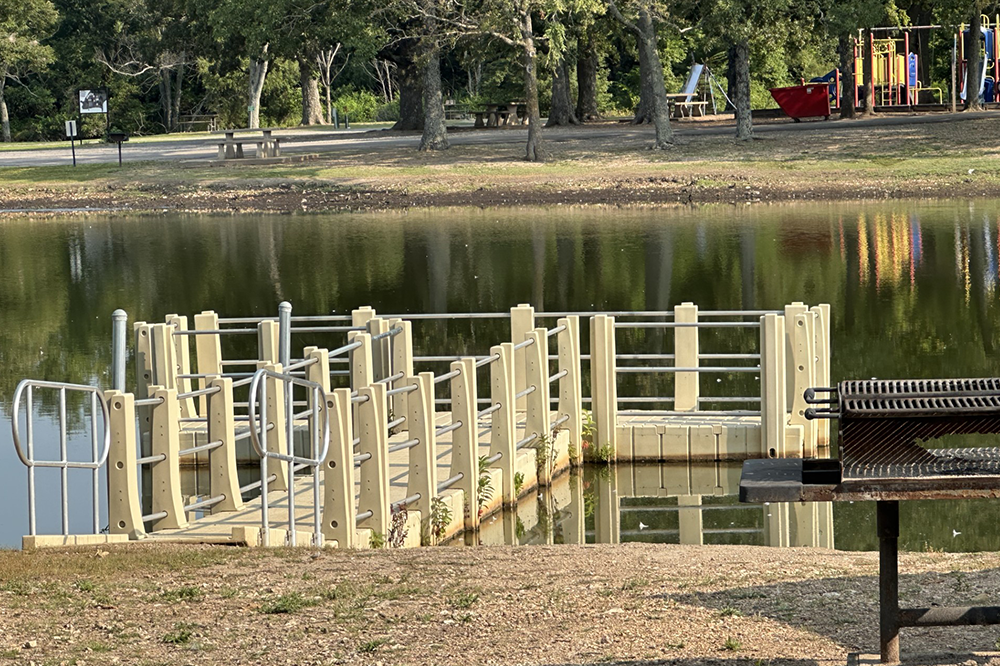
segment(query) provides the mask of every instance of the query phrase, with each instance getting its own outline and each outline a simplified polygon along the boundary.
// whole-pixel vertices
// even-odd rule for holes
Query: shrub
[[[356,90],[351,86],[346,86],[338,89],[332,103],[337,109],[341,119],[346,112],[351,122],[371,122],[375,120],[379,105],[379,100],[372,92],[365,90]]]

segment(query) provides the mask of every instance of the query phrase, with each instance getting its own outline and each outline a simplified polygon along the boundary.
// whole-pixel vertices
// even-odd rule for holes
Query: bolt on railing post
[[[355,521],[353,443],[354,435],[353,420],[351,416],[351,389],[341,387],[326,395],[331,422],[331,440],[326,459],[323,464],[324,480],[323,518],[322,531],[325,539],[336,541],[339,548],[352,548],[356,546],[356,532]]]
[[[360,441],[358,453],[371,455],[360,466],[360,490],[357,510],[359,514],[371,511],[372,515],[357,524],[358,528],[369,528],[374,533],[386,538],[390,523],[390,506],[388,474],[388,438],[386,398],[386,387],[382,383],[358,388],[359,396],[369,398],[358,405],[359,431]]]
[[[437,494],[436,445],[434,391],[434,375],[430,372],[424,372],[414,377],[409,377],[409,384],[418,386],[416,390],[411,393],[408,402],[407,423],[408,437],[418,439],[417,443],[408,449],[408,468],[406,496],[420,495],[420,499],[410,505],[420,512],[421,524],[421,543],[426,535],[428,544],[433,544],[435,540],[432,527],[432,511],[433,501]]]
[[[211,507],[211,513],[238,511],[243,508],[236,463],[236,445],[232,379],[227,377],[214,377],[208,381],[208,387],[220,387],[218,391],[207,395],[207,442],[222,441],[222,445],[209,451],[210,494],[213,498],[225,494],[225,499]]]
[[[524,341],[528,333],[535,328],[534,308],[527,304],[521,304],[511,308],[511,341],[516,345]],[[527,385],[524,375],[525,369],[526,347],[514,351],[513,363],[514,375],[513,389],[515,394],[524,390]],[[524,397],[516,399],[516,410],[525,410],[526,401]]]
[[[604,315],[594,315],[590,322],[592,412],[596,428],[594,441],[595,453],[605,447],[609,447],[612,461],[617,458],[617,393],[615,349],[615,318]]]
[[[500,405],[499,409],[493,413],[491,426],[490,445],[490,456],[501,455],[500,459],[491,466],[502,470],[503,484],[501,496],[503,505],[512,505],[517,501],[514,489],[514,479],[516,456],[516,425],[513,383],[513,362],[514,356],[513,343],[504,343],[491,348],[490,355],[500,357],[490,364],[491,388],[491,405]]]
[[[278,307],[279,346],[278,357],[278,361],[284,368],[291,364],[291,323],[292,305],[287,301],[282,301]]]
[[[181,496],[179,461],[180,439],[179,422],[180,412],[176,389],[168,388],[154,387],[153,397],[162,398],[161,402],[152,408],[152,432],[151,451],[152,455],[165,455],[163,460],[152,463],[152,513],[166,512],[166,516],[156,521],[152,526],[154,530],[186,527],[188,523],[183,507]]]
[[[112,315],[112,352],[111,389],[120,392],[125,392],[126,358],[126,341],[127,313],[122,309],[116,309]]]
[[[582,463],[582,396],[579,319],[576,315],[559,319],[556,325],[564,327],[557,335],[558,357],[559,371],[568,373],[558,383],[558,411],[560,415],[569,415],[569,420],[565,423],[569,433],[570,450],[576,453],[569,462],[574,466]]]
[[[555,448],[556,442],[549,429],[550,413],[550,396],[548,352],[548,336],[545,328],[538,328],[525,333],[525,339],[535,341],[523,349],[524,365],[525,389],[535,386],[534,390],[525,397],[525,437],[534,434],[538,435],[533,444],[536,449],[536,458],[537,480],[539,485],[549,485],[552,471],[552,465],[556,452]],[[538,459],[539,451],[543,457],[539,466]]]
[[[109,530],[111,534],[128,534],[131,540],[145,536],[138,485],[137,456],[134,395],[116,390],[104,393],[109,407],[109,417],[110,445],[107,468]]]
[[[675,367],[696,368],[699,364],[699,328],[691,327],[674,327],[674,341]],[[700,395],[700,373],[696,372],[674,372],[675,394],[674,409],[678,411],[691,412],[698,411],[698,402]],[[686,302],[674,307],[674,322],[679,323],[696,323],[698,319],[698,307],[692,303]]]
[[[478,456],[477,379],[474,358],[467,357],[451,363],[450,370],[459,373],[450,380],[451,412],[453,421],[461,421],[462,425],[452,433],[452,444],[451,465],[449,478],[461,474],[463,478],[452,487],[462,490],[464,494],[464,526],[466,530],[475,530],[479,527],[478,496]]]

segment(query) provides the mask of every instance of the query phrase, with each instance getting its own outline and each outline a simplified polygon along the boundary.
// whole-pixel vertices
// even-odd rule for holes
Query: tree
[[[11,142],[10,122],[4,89],[8,81],[20,82],[28,73],[42,69],[53,59],[52,48],[40,42],[48,36],[58,20],[58,14],[50,0],[0,0],[0,120],[4,142]]]
[[[628,8],[634,12],[634,17],[627,17],[619,8],[615,0],[608,0],[611,14],[636,36],[639,54],[641,86],[648,90],[648,99],[652,102],[650,112],[655,131],[653,149],[665,149],[673,144],[673,136],[669,118],[669,111],[662,66],[657,47],[656,23],[654,19],[657,9],[651,0],[633,0]],[[637,114],[636,122],[641,122]]]
[[[965,35],[966,73],[966,90],[965,109],[971,111],[981,111],[984,107],[979,91],[983,65],[982,56],[984,45],[981,17],[985,4],[982,0],[973,0],[971,4],[969,25]]]

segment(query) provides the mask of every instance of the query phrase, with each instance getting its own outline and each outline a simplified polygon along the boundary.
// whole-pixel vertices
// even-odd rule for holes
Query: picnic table
[[[212,134],[225,134],[225,140],[218,143],[218,159],[220,160],[244,158],[243,144],[244,138],[237,139],[235,134],[260,133],[260,137],[247,137],[246,141],[255,141],[257,149],[256,158],[280,157],[280,137],[272,137],[273,127],[263,129],[234,129],[219,131]]]
[[[503,126],[516,124],[523,125],[527,121],[526,111],[527,105],[523,102],[518,102],[487,104],[479,108],[455,104],[454,102],[446,102],[444,106],[446,119],[466,118],[470,116],[475,116],[474,127],[478,128]]]
[[[706,116],[707,101],[693,100],[693,95],[689,93],[668,93],[666,96],[672,111],[671,115],[675,118],[692,117],[696,114],[700,116]]]

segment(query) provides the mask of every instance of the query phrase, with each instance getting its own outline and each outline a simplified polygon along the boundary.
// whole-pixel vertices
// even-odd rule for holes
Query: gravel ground
[[[114,549],[0,554],[0,663],[37,664],[560,664],[764,664],[796,666],[846,663],[848,653],[877,651],[877,554],[871,553],[719,546],[703,547],[630,544],[622,545],[456,548],[352,552],[132,545]],[[989,603],[1000,587],[1000,554],[906,553],[901,558],[903,605]],[[903,630],[902,652],[915,663],[1000,664],[978,653],[997,649],[997,628]]]

